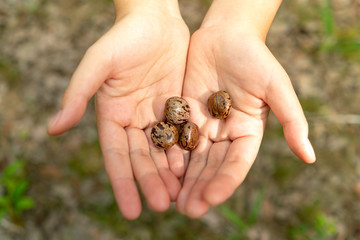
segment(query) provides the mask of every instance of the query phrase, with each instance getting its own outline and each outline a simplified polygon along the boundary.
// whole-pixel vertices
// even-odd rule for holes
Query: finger
[[[178,177],[179,177],[183,176],[185,171],[184,160],[184,151],[177,145],[175,145],[167,150],[166,149],[166,153],[169,165],[172,172]]]
[[[70,83],[63,96],[61,105],[61,109],[51,121],[48,127],[48,133],[51,135],[58,135],[66,131],[77,124],[85,113],[87,103],[90,99],[100,87],[103,82],[107,79],[109,72],[109,67],[107,64],[107,60],[102,60],[103,53],[99,49],[92,47],[94,48],[89,48],[72,77]]]
[[[207,160],[209,151],[212,144],[210,140],[200,135],[198,147],[190,153],[190,158],[188,166],[185,175],[182,189],[180,191],[176,204],[177,210],[181,213],[185,214],[185,207],[188,196],[192,188],[195,183],[197,178],[200,176],[201,172],[206,165]]]
[[[130,153],[130,158],[134,174],[147,201],[151,208],[157,211],[163,211],[167,210],[170,204],[170,198],[165,185],[160,177],[156,167],[153,160],[150,155],[149,146],[148,141],[145,134],[143,130],[138,129],[134,128],[126,128],[126,130],[128,137]]]
[[[204,198],[208,204],[215,206],[223,202],[231,196],[234,192],[237,187],[242,183],[251,167],[257,155],[260,145],[261,141],[261,137],[249,136],[246,137],[238,138],[231,144],[226,155],[225,160],[219,169],[216,174],[211,180],[206,187],[204,191]]]
[[[265,100],[281,123],[283,127],[285,138],[291,150],[302,160],[307,163],[311,163],[315,162],[316,158],[313,148],[308,138],[308,125],[301,106],[288,76],[283,68],[279,65],[278,71],[273,73],[273,77],[278,79],[280,81],[272,81],[268,86]]]
[[[168,161],[164,150],[156,147],[153,143],[150,136],[151,132],[151,128],[147,128],[145,132],[146,133],[147,141],[149,142],[150,154],[150,155],[153,160],[161,178],[165,185],[169,194],[171,202],[172,201],[176,201],[178,194],[180,190],[181,186],[180,182],[176,176],[170,171]]]
[[[135,219],[141,214],[141,202],[137,188],[133,176],[129,153],[129,148],[126,131],[114,122],[99,119],[98,124],[99,139],[104,159],[105,167],[111,183],[114,193],[114,195],[121,213],[128,219]]]
[[[205,167],[202,171],[200,176],[197,178],[196,182],[192,188],[190,193],[186,202],[185,211],[187,215],[193,218],[198,218],[205,214],[208,210],[210,206],[208,202],[204,199],[203,194],[204,196],[204,191],[209,183],[215,175],[218,169],[221,165],[224,160],[227,150],[230,145],[230,141],[225,141],[221,142],[215,143],[211,146],[211,148],[209,152],[208,159],[207,163]]]
[[[190,151],[186,151],[183,156],[184,158],[184,174],[179,178],[181,185],[184,181],[185,173],[188,168],[189,163],[190,159],[191,153]]]

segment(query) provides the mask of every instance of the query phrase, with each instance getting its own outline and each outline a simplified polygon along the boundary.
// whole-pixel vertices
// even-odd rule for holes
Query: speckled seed
[[[180,97],[171,97],[166,101],[164,113],[167,121],[173,124],[180,124],[184,123],[189,119],[190,115],[190,107],[186,100]]]
[[[210,115],[216,118],[221,119],[225,119],[230,113],[232,108],[231,99],[228,93],[224,91],[218,91],[210,96],[208,100],[208,108]]]
[[[187,122],[184,122],[186,123],[174,125],[176,128],[179,134],[179,138],[180,138],[180,134],[182,129]]]
[[[167,149],[174,145],[178,141],[179,135],[177,130],[175,126],[169,123],[161,122],[157,124],[152,128],[151,135],[152,140],[155,145],[160,148]]]
[[[179,138],[179,143],[182,148],[190,151],[196,148],[198,144],[199,134],[199,129],[197,125],[193,123],[189,122],[185,124],[181,130]]]

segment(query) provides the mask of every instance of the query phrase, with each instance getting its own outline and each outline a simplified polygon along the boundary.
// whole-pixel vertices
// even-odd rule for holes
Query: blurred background
[[[310,134],[318,159],[314,165],[305,165],[290,152],[284,139],[281,126],[271,113],[258,158],[245,181],[228,201],[196,221],[178,214],[173,206],[165,213],[154,213],[146,205],[140,218],[135,221],[127,221],[120,216],[104,169],[96,131],[93,102],[89,106],[85,116],[77,127],[59,137],[50,137],[45,133],[48,120],[59,108],[62,94],[73,72],[87,48],[110,28],[114,20],[114,12],[111,0],[0,0],[0,239],[35,239],[103,239],[230,239],[273,240],[289,239],[300,240],[336,239],[360,240],[360,23],[360,0],[298,0],[284,1],[272,26],[267,41],[268,46],[290,75],[309,122]],[[198,28],[211,1],[201,0],[180,0],[182,13],[192,32]]]

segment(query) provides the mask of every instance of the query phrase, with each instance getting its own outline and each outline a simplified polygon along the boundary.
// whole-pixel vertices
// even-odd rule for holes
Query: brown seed
[[[185,123],[189,118],[190,116],[190,107],[186,100],[180,97],[171,97],[166,101],[164,113],[165,113],[166,120],[171,123],[176,125]]]
[[[180,134],[182,129],[187,122],[184,122],[186,123],[174,125],[176,128],[179,134],[179,138],[180,138]]]
[[[189,122],[185,124],[181,130],[179,138],[179,143],[182,148],[190,151],[196,148],[198,144],[199,134],[199,129],[197,125],[193,123]]]
[[[231,99],[229,95],[226,91],[218,91],[210,96],[208,100],[208,108],[210,115],[216,118],[221,119],[225,119],[230,113],[232,108]]]
[[[160,148],[167,149],[174,145],[178,141],[179,135],[177,130],[175,126],[169,123],[161,122],[157,124],[152,128],[151,135],[152,140],[155,145],[156,146]]]

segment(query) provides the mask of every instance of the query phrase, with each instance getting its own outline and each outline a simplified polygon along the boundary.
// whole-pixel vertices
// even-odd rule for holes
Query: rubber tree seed
[[[229,94],[225,91],[218,91],[210,96],[208,100],[208,108],[210,115],[214,117],[219,119],[223,119],[227,118],[231,111],[232,107],[231,99]]]
[[[179,144],[183,149],[191,151],[197,147],[199,138],[199,128],[195,123],[189,122],[182,127],[182,128],[180,132],[179,140]]]
[[[190,107],[186,100],[180,97],[171,97],[166,101],[164,113],[165,113],[166,120],[171,123],[176,125],[185,123],[189,118],[190,116]]]
[[[177,130],[175,126],[169,123],[162,122],[158,122],[152,129],[151,134],[151,138],[154,144],[158,147],[163,149],[167,149],[174,145],[174,144],[178,142],[179,135]]]

